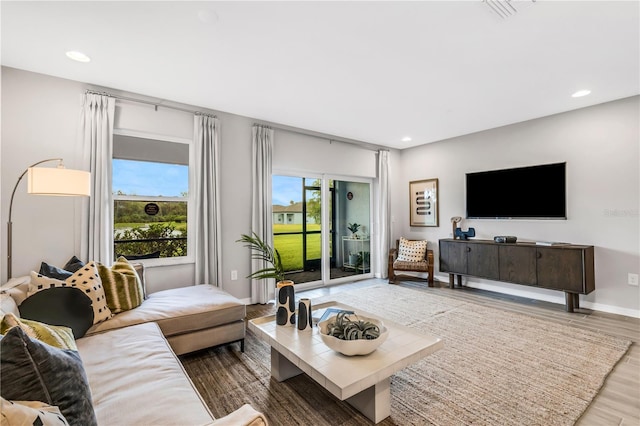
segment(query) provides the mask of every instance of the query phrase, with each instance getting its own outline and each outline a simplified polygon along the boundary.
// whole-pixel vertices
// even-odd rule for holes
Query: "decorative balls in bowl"
[[[318,325],[320,335],[324,343],[330,348],[344,355],[350,356],[357,355],[366,355],[376,350],[387,338],[389,333],[388,329],[384,326],[383,322],[377,319],[364,317],[353,314],[348,314],[344,312],[340,312],[337,316],[332,317],[320,322]]]

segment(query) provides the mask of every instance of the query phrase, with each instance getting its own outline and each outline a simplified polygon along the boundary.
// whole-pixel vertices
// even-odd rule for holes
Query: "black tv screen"
[[[470,173],[466,173],[466,200],[467,218],[492,219],[566,219],[566,163],[557,163],[544,165]]]

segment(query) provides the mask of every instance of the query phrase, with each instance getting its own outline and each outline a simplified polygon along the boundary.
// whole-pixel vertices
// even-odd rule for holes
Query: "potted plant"
[[[262,260],[272,265],[251,273],[247,278],[262,279],[274,278],[279,288],[283,284],[293,284],[292,280],[285,280],[285,274],[280,255],[277,249],[273,248],[263,241],[257,234],[253,233],[252,235],[242,234],[240,239],[235,242],[244,242],[246,247],[252,251],[252,259]]]
[[[354,222],[355,223],[348,223],[348,227],[347,228],[352,234],[352,238],[356,239],[358,238],[357,234],[356,234],[361,225]]]

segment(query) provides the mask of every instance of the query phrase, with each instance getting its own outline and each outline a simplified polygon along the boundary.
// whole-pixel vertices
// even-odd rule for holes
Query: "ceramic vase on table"
[[[293,281],[285,280],[277,283],[276,294],[276,324],[283,326],[293,326],[296,324],[295,303],[295,293]]]
[[[306,298],[302,298],[299,302],[298,307],[298,330],[303,331],[312,331],[313,326],[312,317],[311,303],[310,299]]]

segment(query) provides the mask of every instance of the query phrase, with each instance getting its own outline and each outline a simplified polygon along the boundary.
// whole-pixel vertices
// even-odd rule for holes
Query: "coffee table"
[[[373,422],[378,423],[390,415],[390,377],[397,372],[440,349],[444,346],[442,340],[432,335],[423,334],[374,314],[336,302],[327,302],[313,307],[314,312],[331,307],[353,311],[357,314],[382,320],[389,331],[388,339],[371,354],[364,356],[345,356],[332,350],[324,344],[315,325],[312,331],[300,331],[294,326],[277,326],[274,315],[253,319],[248,322],[250,330],[271,346],[271,376],[280,382],[300,374],[305,373],[339,399],[347,402],[357,409]]]

